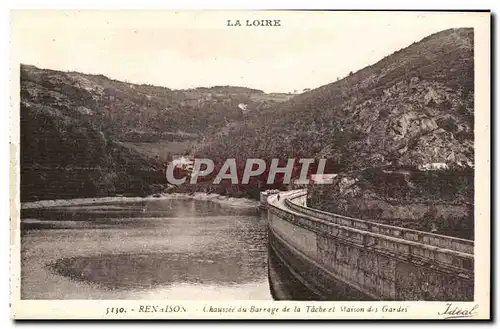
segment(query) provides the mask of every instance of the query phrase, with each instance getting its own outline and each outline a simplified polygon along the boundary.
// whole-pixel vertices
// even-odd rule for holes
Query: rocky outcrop
[[[359,77],[349,84],[351,97],[344,97],[340,102],[336,125],[343,127],[343,131],[336,131],[337,136],[325,137],[330,143],[319,153],[323,156],[334,153],[341,153],[332,156],[345,164],[334,185],[313,185],[309,187],[309,204],[313,207],[350,216],[470,239],[474,239],[474,116],[473,31],[469,29],[456,29],[438,33],[386,58],[382,61],[353,75]],[[369,75],[368,71],[377,71],[378,75]]]
[[[468,207],[474,203],[474,51],[474,31],[470,28],[443,30],[394,53],[376,63],[335,82],[301,94],[262,113],[259,117],[211,144],[204,154],[210,156],[251,158],[255,157],[276,158],[328,158],[334,173],[341,173],[334,185],[314,185],[310,187],[313,206],[327,210],[337,210],[346,215],[359,215],[355,209],[372,209],[359,203],[364,200],[377,202],[382,206],[387,204],[404,206],[416,203],[430,207],[434,203],[457,207]],[[459,211],[455,218],[462,218],[470,230],[470,215]],[[443,222],[456,222],[447,214]],[[413,218],[409,207],[405,218]],[[390,211],[400,215],[402,211]]]
[[[473,141],[474,113],[474,74],[473,29],[463,28],[439,32],[394,53],[374,64],[331,84],[297,95],[293,99],[261,112],[257,118],[249,118],[243,128],[230,132],[225,139],[215,141],[208,149],[209,153],[229,157],[237,155],[246,158],[262,154],[266,156],[287,158],[299,156],[314,157],[326,157],[336,161],[343,170],[361,170],[365,168],[390,164],[418,167],[427,163],[446,162],[450,167],[473,163],[474,155]]]

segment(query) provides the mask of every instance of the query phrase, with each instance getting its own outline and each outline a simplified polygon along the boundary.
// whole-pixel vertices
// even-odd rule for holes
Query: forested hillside
[[[245,158],[259,156],[281,157],[314,156],[331,158],[345,169],[357,169],[395,162],[401,165],[414,165],[437,162],[444,162],[452,164],[473,162],[474,82],[473,29],[452,29],[437,33],[396,52],[374,64],[333,83],[302,94],[267,110],[260,112],[258,118],[246,121],[244,126],[228,132],[205,150],[205,154],[219,154],[225,157],[236,155]]]
[[[243,125],[218,138],[204,150],[206,156],[217,155],[221,158],[235,157],[241,159],[252,157],[266,158],[328,158],[330,173],[338,174],[332,185],[309,185],[308,190],[308,205],[323,210],[384,223],[474,239],[474,40],[473,29],[463,28],[439,32],[394,53],[374,64],[333,83],[299,95],[270,109],[261,112],[258,117],[245,121]],[[255,185],[231,187],[239,194],[255,195]],[[264,186],[265,175],[259,185]]]
[[[325,209],[331,206],[331,198],[342,198],[345,191],[355,191],[350,198],[365,193],[375,198],[428,201],[433,198],[445,202],[471,203],[473,195],[474,129],[474,76],[473,29],[464,28],[446,30],[427,37],[333,83],[294,96],[287,94],[266,94],[259,90],[228,86],[182,90],[116,81],[103,76],[45,70],[23,65],[21,69],[21,115],[22,191],[23,199],[48,198],[77,196],[81,193],[91,196],[132,193],[148,194],[163,190],[166,184],[163,171],[164,152],[195,152],[196,156],[213,159],[218,167],[228,158],[237,158],[241,170],[246,159],[327,158],[329,171],[342,174],[352,184],[351,188],[335,185],[316,195],[316,187],[309,188],[317,206]],[[179,191],[211,191],[241,196],[257,197],[259,190],[267,188],[286,188],[280,185],[266,186],[265,176],[248,186],[234,186],[230,183],[214,186],[207,182],[193,186],[182,186]],[[429,178],[407,174],[403,170],[416,171],[420,167],[435,164],[447,169],[433,181],[443,182],[434,187],[421,183]],[[349,214],[348,200],[344,202],[345,207],[337,210]],[[184,143],[174,151],[173,142]]]
[[[20,106],[21,150],[21,200],[100,196],[121,194],[144,195],[164,191],[166,183],[163,171],[163,163],[169,155],[184,152],[191,152],[193,148],[204,143],[209,135],[214,135],[230,126],[242,121],[248,113],[261,110],[292,97],[285,94],[270,95],[258,90],[240,87],[223,86],[185,90],[171,90],[167,88],[116,81],[103,76],[40,69],[30,65],[21,65],[21,102]]]

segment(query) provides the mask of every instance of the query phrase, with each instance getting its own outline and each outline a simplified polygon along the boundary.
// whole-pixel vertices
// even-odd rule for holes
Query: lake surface
[[[230,300],[241,299],[272,300],[268,281],[266,220],[257,209],[232,207],[209,201],[189,200],[148,199],[136,202],[113,202],[102,204],[80,205],[23,210],[21,222],[21,299],[223,299]]]

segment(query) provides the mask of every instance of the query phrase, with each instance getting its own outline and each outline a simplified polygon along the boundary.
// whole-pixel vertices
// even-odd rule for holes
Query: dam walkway
[[[338,215],[307,207],[307,190],[294,190],[266,196],[268,222],[269,244],[272,251],[289,272],[321,300],[335,300],[339,298],[350,300],[407,300],[468,301],[474,299],[474,245],[473,241],[377,223]]]

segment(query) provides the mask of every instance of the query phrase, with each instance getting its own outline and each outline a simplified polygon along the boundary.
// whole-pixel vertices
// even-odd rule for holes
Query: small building
[[[314,174],[312,175],[311,176],[311,181],[315,184],[333,184],[333,182],[334,178],[338,176],[337,174]]]
[[[194,160],[189,156],[174,156],[172,162],[171,160],[171,164],[178,168],[179,168],[186,171],[191,171],[193,170]]]
[[[259,208],[263,209],[267,209],[267,200],[270,195],[276,194],[280,192],[279,190],[267,190],[260,193],[260,203]]]

